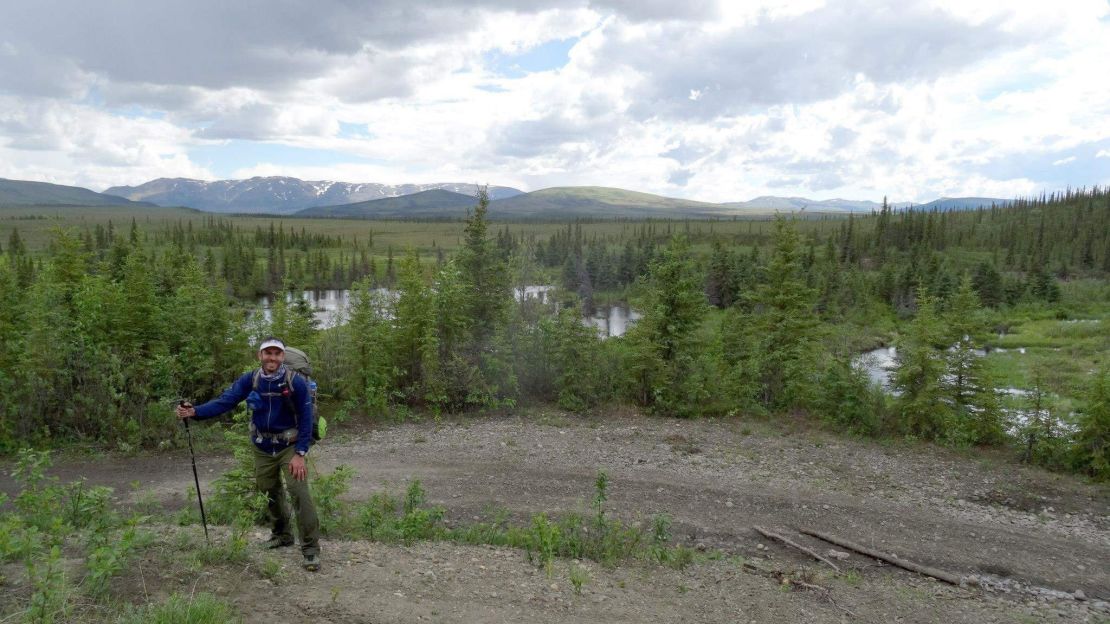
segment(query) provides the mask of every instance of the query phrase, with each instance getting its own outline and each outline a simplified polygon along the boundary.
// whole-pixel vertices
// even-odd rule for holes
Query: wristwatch
[[[307,453],[307,451],[296,450],[296,454],[301,456],[302,457],[306,457]]]

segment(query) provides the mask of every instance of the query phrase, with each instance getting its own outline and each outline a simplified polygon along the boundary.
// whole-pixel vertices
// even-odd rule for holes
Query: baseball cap
[[[279,339],[273,337],[269,337],[264,339],[260,345],[258,351],[262,351],[271,347],[275,347],[285,352],[285,346],[283,342]]]

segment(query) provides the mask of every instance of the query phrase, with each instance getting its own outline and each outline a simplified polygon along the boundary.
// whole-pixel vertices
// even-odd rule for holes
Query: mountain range
[[[300,180],[283,176],[209,182],[176,178],[157,179],[135,187],[117,186],[98,193],[84,188],[37,182],[0,179],[0,205],[66,205],[89,206],[126,205],[185,207],[212,212],[346,218],[462,218],[475,204],[476,185],[459,183],[393,185]],[[806,198],[765,196],[742,202],[711,203],[680,199],[608,187],[556,187],[525,193],[512,187],[489,187],[491,218],[557,220],[583,218],[723,218],[768,215],[778,212],[827,214],[868,213],[880,210],[880,203],[862,200],[811,200]],[[893,209],[958,210],[1009,204],[1011,200],[988,198],[942,198],[925,204],[891,203]]]
[[[291,214],[307,208],[339,205],[408,195],[433,189],[440,189],[473,196],[477,189],[476,184],[456,183],[388,185],[375,183],[355,183],[328,181],[306,181],[289,177],[254,177],[249,179],[209,181],[180,178],[159,178],[134,187],[128,186],[111,187],[103,192],[137,201],[145,201],[162,206],[187,206],[210,212],[229,213],[242,213]],[[523,192],[509,187],[490,186],[488,191],[492,200],[519,195]]]

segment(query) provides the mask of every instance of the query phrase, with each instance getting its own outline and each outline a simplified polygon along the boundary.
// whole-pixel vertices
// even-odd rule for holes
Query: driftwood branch
[[[959,576],[943,570],[915,563],[911,561],[900,559],[865,546],[859,545],[847,540],[816,531],[805,529],[798,529],[801,533],[821,539],[825,541],[886,562],[901,568],[938,579],[954,585],[959,586],[963,579]]]
[[[773,579],[783,585],[815,592],[835,607],[853,618],[858,617],[852,611],[840,605],[833,599],[831,590],[825,587],[805,582],[794,578],[784,572],[777,570],[765,570],[747,562],[743,562],[741,567],[747,571],[758,575]]]
[[[781,535],[769,531],[759,526],[752,526],[756,531],[765,537],[778,541],[786,545],[801,551],[822,562],[828,565],[838,573],[841,572],[840,568],[831,561],[812,550],[804,546],[800,545]]]

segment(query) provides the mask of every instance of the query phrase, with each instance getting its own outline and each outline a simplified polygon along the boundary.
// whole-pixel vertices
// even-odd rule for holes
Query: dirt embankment
[[[348,498],[360,501],[384,487],[398,494],[409,479],[421,479],[431,502],[446,507],[448,523],[466,524],[504,509],[521,524],[537,512],[586,511],[598,468],[610,474],[609,511],[627,521],[645,521],[658,512],[671,515],[675,540],[703,551],[737,555],[765,570],[793,571],[806,567],[832,592],[786,591],[773,579],[744,568],[736,556],[701,562],[682,571],[633,564],[607,569],[589,562],[559,562],[549,575],[529,564],[521,551],[428,542],[407,548],[360,542],[326,541],[323,572],[313,575],[298,570],[295,551],[277,555],[288,571],[279,587],[256,570],[269,553],[259,553],[254,571],[210,569],[198,575],[168,570],[145,573],[144,600],[184,587],[213,591],[231,599],[249,621],[269,621],[275,610],[321,622],[485,621],[750,622],[919,622],[1108,621],[1110,612],[1110,491],[1074,478],[1022,467],[1000,457],[919,446],[875,443],[742,421],[680,421],[623,415],[588,420],[537,409],[524,415],[385,426],[321,444],[313,452],[319,471],[346,464],[357,473]],[[58,474],[113,485],[121,497],[183,505],[192,479],[187,455],[169,455],[60,464]],[[992,588],[950,586],[853,554],[841,563],[851,572],[834,577],[803,555],[757,535],[754,524],[781,531],[823,554],[831,545],[795,533],[796,526],[824,531],[903,558],[980,580]],[[229,465],[229,459],[201,454],[202,482],[210,481]],[[567,578],[573,565],[587,575],[579,595]]]

